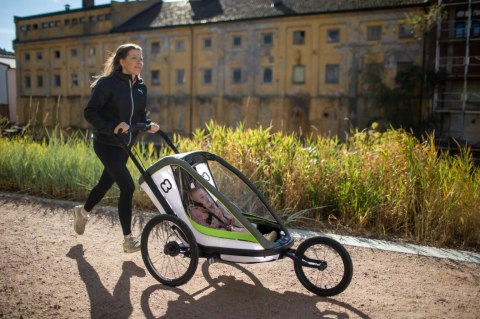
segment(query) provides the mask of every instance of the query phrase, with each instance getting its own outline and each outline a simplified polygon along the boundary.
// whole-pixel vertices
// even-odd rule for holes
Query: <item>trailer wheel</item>
[[[151,219],[146,225],[142,233],[141,242],[141,251],[143,260],[147,269],[152,276],[164,285],[171,286],[178,286],[183,284],[190,280],[197,269],[199,256],[197,243],[193,234],[186,224],[176,216],[161,214]]]
[[[299,280],[306,289],[320,296],[331,296],[336,295],[344,291],[349,285],[351,281],[353,273],[353,266],[351,258],[347,250],[338,242],[330,238],[324,237],[314,237],[306,240],[299,245],[295,253],[298,259],[294,263],[295,272]]]

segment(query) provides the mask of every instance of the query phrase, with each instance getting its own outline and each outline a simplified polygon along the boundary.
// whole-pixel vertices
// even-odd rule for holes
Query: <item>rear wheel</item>
[[[299,245],[295,253],[298,259],[294,263],[295,272],[299,280],[304,286],[308,290],[320,296],[331,296],[339,294],[347,288],[351,281],[353,273],[353,266],[350,255],[344,247],[338,242],[330,238],[324,237],[314,237],[306,240]]]
[[[196,271],[198,264],[198,247],[194,235],[185,223],[176,216],[161,214],[151,219],[144,228],[141,239],[141,251],[143,260],[147,269],[153,277],[163,284],[169,286],[178,286],[183,284],[190,280]]]

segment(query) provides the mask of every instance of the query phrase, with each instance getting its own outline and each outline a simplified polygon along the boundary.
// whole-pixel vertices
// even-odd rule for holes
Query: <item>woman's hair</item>
[[[115,53],[111,53],[104,64],[103,72],[99,75],[94,77],[95,79],[91,85],[92,89],[97,83],[100,78],[111,75],[118,70],[122,69],[120,62],[120,60],[126,58],[130,50],[138,50],[142,51],[142,48],[138,45],[130,43],[120,45],[116,50]]]

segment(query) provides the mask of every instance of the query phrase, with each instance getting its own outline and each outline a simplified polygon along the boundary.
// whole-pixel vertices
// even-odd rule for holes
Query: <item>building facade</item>
[[[458,0],[437,0],[437,4],[442,6],[442,13],[435,26],[428,36],[429,40],[429,68],[434,69],[441,77],[441,81],[436,85],[433,100],[433,113],[437,122],[437,139],[447,146],[452,139],[473,146],[475,150],[480,150],[480,22],[480,1],[470,0],[466,1]]]
[[[148,101],[151,118],[158,122],[164,131],[188,134],[213,119],[221,124],[234,125],[242,120],[248,128],[260,125],[287,132],[340,135],[352,127],[367,127],[373,119],[382,117],[381,111],[370,107],[362,81],[362,73],[369,63],[383,64],[385,83],[392,83],[400,69],[406,65],[424,65],[424,40],[413,37],[406,26],[406,15],[423,15],[428,4],[426,0],[353,1],[261,0],[206,0],[167,2],[155,0],[116,2],[97,6],[91,1],[84,1],[83,8],[27,17],[15,17],[17,37],[14,43],[17,62],[18,106],[17,122],[22,123],[34,120],[48,126],[59,124],[63,126],[89,127],[83,117],[83,109],[89,97],[92,77],[101,72],[105,58],[122,43],[131,42],[142,45],[145,65],[142,75],[148,86]]]

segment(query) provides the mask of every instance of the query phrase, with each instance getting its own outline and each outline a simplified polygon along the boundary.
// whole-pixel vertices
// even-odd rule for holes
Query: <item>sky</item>
[[[6,49],[8,51],[13,52],[12,42],[15,38],[15,31],[14,16],[23,17],[60,11],[65,10],[65,5],[69,4],[71,9],[79,9],[82,5],[82,0],[1,0],[0,19],[0,48]],[[109,4],[112,0],[95,0],[95,5]]]

